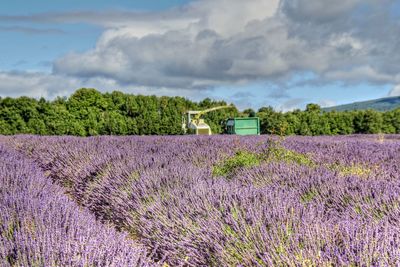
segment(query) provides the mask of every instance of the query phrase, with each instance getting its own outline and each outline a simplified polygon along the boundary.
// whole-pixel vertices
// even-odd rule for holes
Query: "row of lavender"
[[[15,151],[0,144],[0,266],[150,266],[143,247],[135,243],[124,234],[118,232],[112,227],[103,225],[95,220],[93,215],[81,208],[64,194],[62,189],[45,177],[38,167]]]
[[[92,138],[19,136],[8,140],[17,148],[27,153],[56,182],[64,186],[68,194],[95,214],[101,221],[113,223],[118,229],[122,229],[148,248],[152,259],[175,266],[287,266],[355,265],[360,266],[395,265],[400,264],[400,238],[398,234],[400,227],[400,136],[386,136],[314,137],[292,137],[280,142],[275,139],[272,143],[270,137],[239,137],[225,136],[203,137],[98,137]],[[213,176],[213,166],[234,156],[239,150],[258,155],[267,154],[256,164],[236,170],[228,176]]]

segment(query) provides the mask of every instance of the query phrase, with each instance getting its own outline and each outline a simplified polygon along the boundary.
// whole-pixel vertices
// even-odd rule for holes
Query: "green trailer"
[[[233,118],[227,119],[226,124],[226,132],[227,134],[248,135],[259,135],[260,133],[260,121],[258,117],[248,117],[246,118]]]

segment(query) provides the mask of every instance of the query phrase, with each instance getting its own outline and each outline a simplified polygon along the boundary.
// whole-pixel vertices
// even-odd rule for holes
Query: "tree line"
[[[43,98],[38,100],[26,97],[12,98],[8,97],[0,99],[0,134],[6,135],[19,134],[62,135],[92,136],[97,135],[169,135],[182,134],[182,114],[188,110],[202,110],[207,108],[228,104],[223,101],[213,101],[207,98],[198,103],[189,100],[181,97],[161,97],[126,94],[117,91],[103,94],[94,89],[84,88],[78,90],[68,98],[57,98],[51,102]],[[222,132],[222,126],[219,122],[227,117],[238,116],[237,108],[226,110],[220,110],[213,113],[207,114],[206,118],[209,122],[213,132]]]
[[[400,107],[394,110],[383,112],[370,109],[366,110],[342,111],[331,111],[327,112],[322,110],[320,106],[316,104],[308,104],[304,111],[296,110],[284,113],[275,111],[270,107],[266,107],[260,108],[256,115],[260,117],[262,133],[266,134],[299,135],[334,135],[357,134],[376,134],[380,133],[391,134],[400,133]]]
[[[191,101],[182,97],[162,97],[126,94],[121,92],[101,93],[94,89],[83,88],[78,90],[68,98],[57,98],[52,101],[42,98],[38,100],[33,98],[26,97],[12,98],[0,98],[0,134],[5,135],[20,134],[92,136],[97,135],[171,135],[182,134],[182,116],[186,110],[202,110],[216,106],[227,105],[226,101],[215,101],[207,98],[199,102]],[[208,113],[204,117],[214,133],[223,133],[225,119],[232,117],[259,116],[261,123],[261,130],[262,134],[301,135],[329,135],[363,133],[400,133],[400,108],[392,111],[382,112],[371,110],[336,112],[337,111],[324,112],[317,104],[308,104],[305,111],[297,110],[289,112],[277,112],[271,107],[262,107],[257,112],[251,109],[240,112],[235,108],[224,109]]]

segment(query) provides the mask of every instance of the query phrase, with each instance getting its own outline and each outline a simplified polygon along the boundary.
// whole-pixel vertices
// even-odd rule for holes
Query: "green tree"
[[[256,117],[256,113],[253,109],[249,108],[250,109],[246,109],[241,113],[246,117]]]
[[[377,111],[371,110],[363,110],[356,112],[354,119],[354,124],[355,132],[358,133],[364,133],[371,134],[382,133],[383,123],[383,118],[382,113]]]

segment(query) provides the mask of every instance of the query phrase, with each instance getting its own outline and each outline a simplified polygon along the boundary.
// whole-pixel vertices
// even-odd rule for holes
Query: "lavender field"
[[[395,266],[400,265],[400,135],[364,135],[329,137],[293,137],[283,138],[267,136],[242,137],[226,136],[92,137],[88,138],[23,136],[0,137],[0,266]]]

